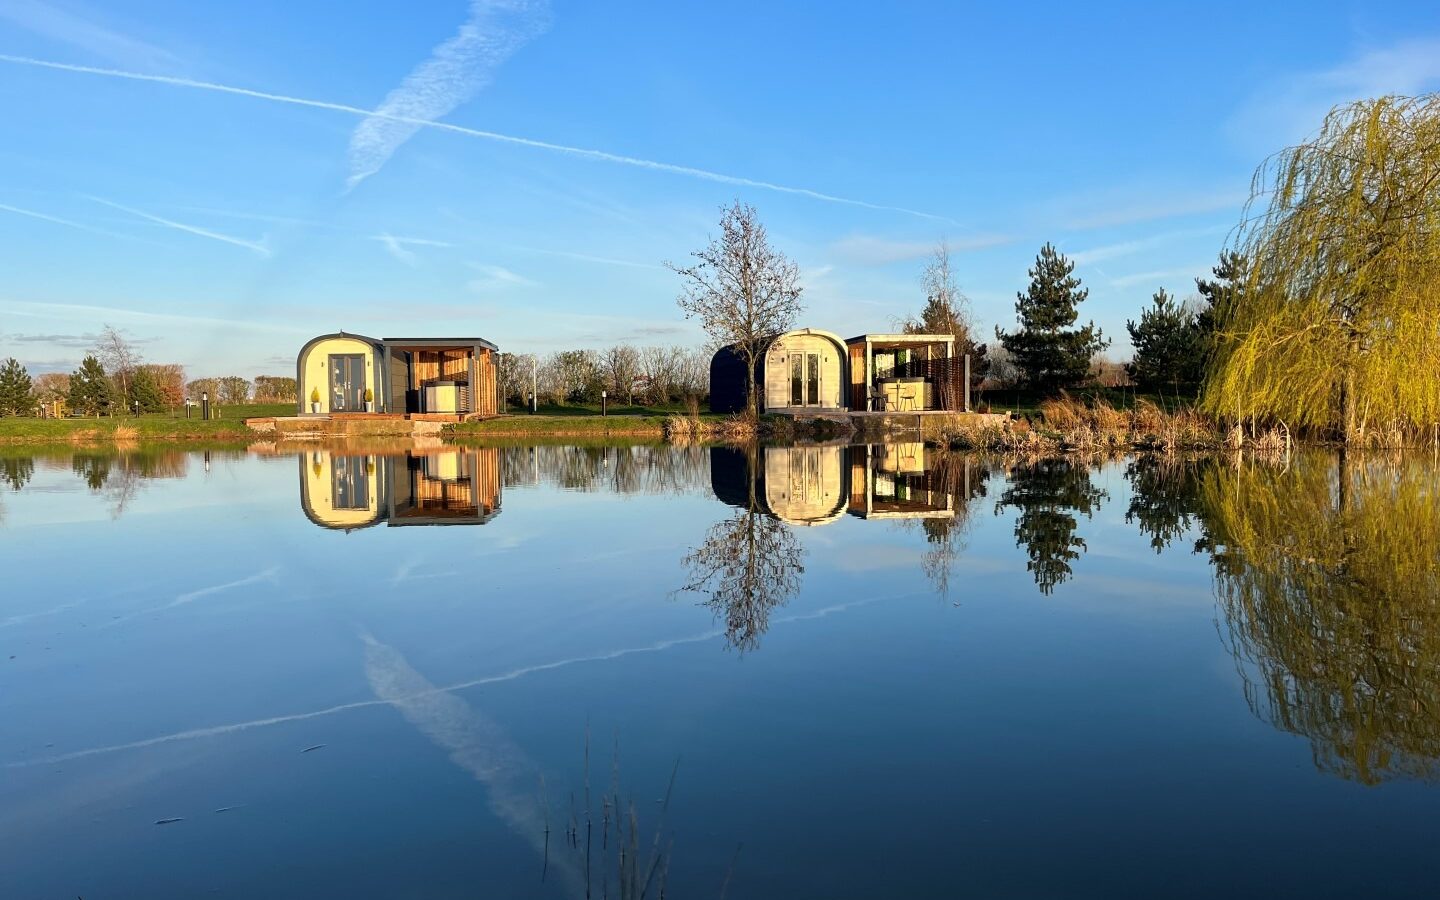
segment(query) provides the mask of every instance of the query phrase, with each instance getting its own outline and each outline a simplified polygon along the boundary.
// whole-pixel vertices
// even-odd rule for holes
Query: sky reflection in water
[[[292,455],[106,452],[0,457],[0,559],[9,577],[0,616],[0,863],[10,896],[582,896],[584,811],[592,810],[591,886],[615,891],[613,782],[639,819],[643,851],[663,825],[667,895],[735,897],[1013,896],[1426,894],[1440,744],[1440,506],[1429,461],[1303,455],[1292,460],[985,460],[896,445],[759,449],[510,447],[391,455],[318,451]]]

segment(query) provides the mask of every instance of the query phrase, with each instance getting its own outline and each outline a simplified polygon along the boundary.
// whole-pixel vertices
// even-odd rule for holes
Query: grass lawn
[[[211,442],[232,443],[249,441],[255,434],[244,426],[243,419],[251,417],[294,414],[294,404],[247,404],[227,406],[212,406],[212,420],[201,420],[199,408],[192,408],[190,417],[186,418],[183,409],[172,412],[133,416],[81,417],[57,419],[10,417],[0,418],[0,444],[37,444],[134,442],[147,443],[184,442]]]

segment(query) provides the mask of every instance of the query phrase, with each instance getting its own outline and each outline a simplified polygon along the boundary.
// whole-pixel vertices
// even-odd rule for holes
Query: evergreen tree
[[[87,355],[77,370],[72,374],[68,404],[73,412],[83,415],[99,415],[108,411],[112,397],[112,387],[103,367],[95,356]]]
[[[0,416],[27,416],[33,413],[35,403],[31,377],[23,366],[11,356],[0,367]]]
[[[1031,282],[1027,291],[1017,295],[1016,311],[1021,327],[1016,333],[1006,333],[997,328],[997,337],[1013,360],[1025,386],[1050,394],[1080,385],[1088,378],[1092,356],[1110,345],[1092,321],[1079,328],[1072,327],[1078,319],[1078,305],[1087,298],[1088,292],[1073,274],[1074,264],[1047,243],[1040,251],[1034,268],[1029,270]]]
[[[139,367],[134,372],[130,380],[127,410],[142,413],[162,412],[166,407],[160,384],[154,372],[149,367]]]
[[[1196,312],[1176,302],[1163,288],[1152,297],[1153,308],[1143,310],[1139,322],[1126,321],[1134,350],[1133,361],[1125,367],[1132,380],[1143,390],[1193,395],[1198,389],[1203,373],[1208,335],[1203,333]]]

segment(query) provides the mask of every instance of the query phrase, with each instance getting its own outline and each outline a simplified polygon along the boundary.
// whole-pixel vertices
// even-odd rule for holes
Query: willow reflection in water
[[[1195,482],[1215,567],[1216,595],[1225,619],[1227,641],[1245,681],[1246,698],[1256,715],[1282,729],[1309,738],[1318,768],[1370,785],[1401,776],[1431,780],[1440,776],[1440,521],[1440,501],[1434,467],[1411,459],[1356,461],[1316,455],[1299,459],[1287,468],[1251,464],[1209,465]]]

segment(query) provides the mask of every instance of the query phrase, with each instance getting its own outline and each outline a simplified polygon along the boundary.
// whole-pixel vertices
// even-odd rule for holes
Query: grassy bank
[[[480,421],[460,423],[446,427],[445,436],[460,438],[495,437],[517,438],[524,437],[600,437],[611,435],[662,438],[666,435],[666,415],[634,414],[601,415],[576,413],[561,415],[509,415]]]
[[[0,444],[28,445],[33,444],[69,445],[155,443],[242,443],[256,436],[239,418],[204,421],[197,419],[174,419],[155,417],[117,417],[113,418],[47,419],[13,418],[0,419]]]
[[[1092,397],[1085,401],[1069,398],[1040,401],[1033,416],[993,425],[967,425],[944,421],[924,435],[931,444],[958,450],[975,450],[1008,453],[1048,453],[1074,451],[1117,451],[1140,450],[1168,452],[1205,451],[1251,446],[1263,449],[1285,449],[1291,440],[1288,432],[1272,429],[1250,434],[1238,429],[1226,429],[1188,407],[1167,409],[1142,398],[1128,408],[1117,408],[1102,398]]]

